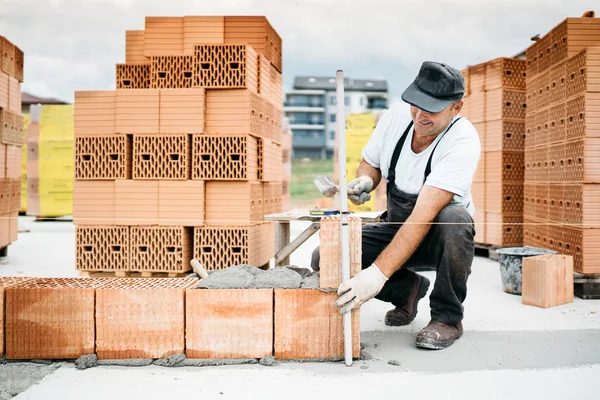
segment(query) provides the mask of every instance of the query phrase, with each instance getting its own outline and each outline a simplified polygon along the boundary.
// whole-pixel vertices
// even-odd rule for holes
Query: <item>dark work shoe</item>
[[[416,339],[416,346],[418,347],[435,350],[444,349],[450,346],[458,339],[462,336],[463,332],[462,322],[457,325],[448,325],[435,320],[431,320],[428,325],[419,332]]]
[[[418,309],[418,303],[427,293],[430,283],[429,279],[417,274],[414,282],[411,291],[407,304],[402,307],[397,307],[394,309],[387,312],[385,318],[385,324],[389,326],[402,326],[410,324],[416,317]]]

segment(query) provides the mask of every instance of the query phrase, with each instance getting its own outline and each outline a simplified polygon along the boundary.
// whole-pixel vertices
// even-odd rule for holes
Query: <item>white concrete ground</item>
[[[54,398],[67,399],[145,398],[150,399],[184,395],[205,398],[297,398],[334,396],[341,398],[362,398],[366,396],[391,395],[395,397],[437,395],[449,399],[541,398],[550,399],[599,399],[600,391],[594,383],[600,376],[600,301],[586,301],[576,298],[573,303],[548,309],[542,309],[521,305],[521,297],[503,293],[497,262],[476,257],[469,283],[469,291],[465,306],[465,335],[449,349],[436,352],[415,349],[414,336],[429,320],[429,307],[427,298],[420,302],[417,319],[409,327],[395,328],[384,326],[383,315],[391,306],[373,299],[361,308],[361,341],[373,359],[357,361],[350,369],[339,363],[279,363],[275,367],[243,366],[168,369],[156,366],[139,368],[102,367],[81,371],[75,370],[72,364],[63,364],[55,371],[49,370],[42,380],[16,397],[20,399]],[[20,229],[29,231],[20,233],[18,241],[9,247],[9,256],[0,260],[0,276],[79,276],[75,270],[75,238],[73,225],[68,222],[34,222],[32,218],[20,217]],[[312,250],[318,243],[318,233],[290,257],[292,264],[308,267]],[[0,365],[0,399],[4,399],[2,377],[18,375],[16,369],[25,363]],[[308,224],[292,223],[292,238]],[[424,272],[433,282],[436,273]],[[389,360],[399,361],[400,367],[388,364]]]

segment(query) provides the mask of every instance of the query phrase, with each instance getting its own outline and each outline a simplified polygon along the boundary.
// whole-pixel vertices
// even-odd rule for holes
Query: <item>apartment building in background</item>
[[[335,140],[337,113],[337,107],[335,85],[335,77],[320,77],[298,76],[294,78],[293,88],[285,93],[284,112],[289,121],[293,136],[292,158],[329,158],[333,156]],[[371,112],[388,108],[388,86],[386,80],[353,79],[345,77],[345,114]]]

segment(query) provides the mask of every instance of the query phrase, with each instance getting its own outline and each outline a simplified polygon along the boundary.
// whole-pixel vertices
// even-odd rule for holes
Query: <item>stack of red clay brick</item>
[[[291,169],[292,147],[292,132],[290,127],[288,118],[284,118],[281,142],[282,146],[282,204],[281,209],[288,210],[291,206],[290,187]]]
[[[527,105],[525,155],[525,180],[524,211],[525,223],[524,244],[553,249],[561,253],[573,256],[575,270],[582,273],[600,273],[600,213],[597,208],[600,194],[600,165],[598,155],[600,143],[600,18],[567,18],[527,49]]]
[[[523,238],[523,174],[526,101],[525,84],[525,60],[510,58],[499,58],[488,62],[469,67],[462,71],[465,77],[466,93],[462,115],[471,121],[479,134],[482,151],[479,163],[473,180],[472,195],[476,210],[475,221],[477,234],[475,240],[480,243],[502,246],[521,246]]]
[[[0,35],[0,255],[6,255],[8,245],[17,240],[18,230],[18,213],[20,209],[21,183],[21,154],[24,141],[23,124],[23,117],[21,113],[21,84],[23,77],[24,54],[20,49],[4,37]]]
[[[84,271],[116,271],[119,276],[133,271],[181,273],[189,270],[189,259],[196,258],[208,269],[218,269],[237,264],[265,265],[274,253],[274,231],[271,224],[263,222],[264,215],[282,211],[282,151],[281,147],[282,93],[281,40],[265,17],[146,17],[144,31],[126,31],[126,63],[116,65],[117,90],[75,92],[75,152],[74,221],[77,226],[77,269]]]
[[[184,353],[189,358],[260,358],[272,355],[279,359],[343,358],[343,319],[333,304],[337,296],[335,292],[318,289],[191,289],[199,281],[191,278],[0,278],[0,359],[4,354],[7,359],[71,359],[96,352],[99,359],[162,358]],[[353,314],[353,355],[358,358],[360,351],[359,314],[356,310]]]

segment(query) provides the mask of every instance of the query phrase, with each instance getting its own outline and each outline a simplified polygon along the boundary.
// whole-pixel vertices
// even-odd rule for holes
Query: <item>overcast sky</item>
[[[50,96],[72,101],[74,90],[114,89],[115,64],[124,62],[126,30],[144,29],[144,16],[223,15],[265,15],[283,39],[284,86],[289,88],[295,75],[334,76],[336,69],[343,69],[347,77],[388,79],[391,97],[397,101],[404,88],[413,80],[423,60],[443,61],[459,69],[502,56],[512,57],[531,44],[530,37],[538,33],[544,34],[566,17],[576,17],[600,4],[597,0],[283,0],[0,0],[0,33],[19,46],[25,53],[25,75],[24,90],[39,96]]]

